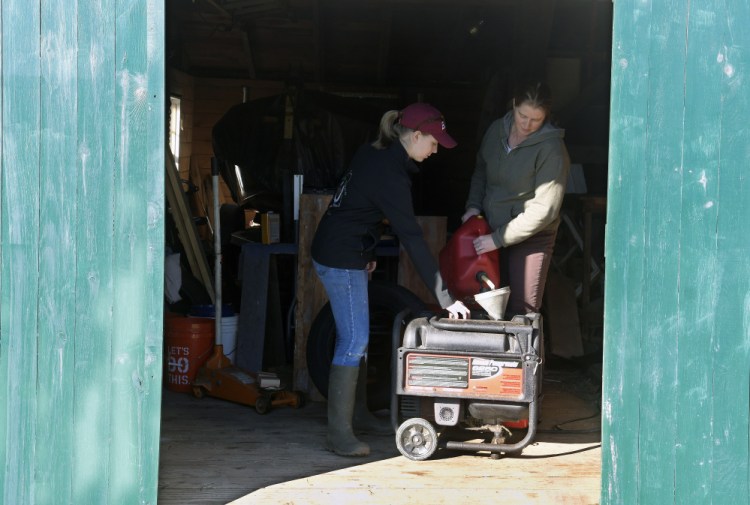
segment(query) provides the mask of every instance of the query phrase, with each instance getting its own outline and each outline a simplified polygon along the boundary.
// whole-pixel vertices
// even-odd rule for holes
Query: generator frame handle
[[[406,320],[412,315],[412,310],[407,307],[397,314],[394,318],[391,335],[392,340],[391,369],[391,373],[390,420],[395,434],[399,425],[398,413],[397,382],[397,371],[398,355],[397,350],[401,343],[401,329],[406,324]]]
[[[519,323],[514,321],[506,322],[498,321],[476,320],[450,319],[434,317],[429,318],[429,324],[435,328],[442,330],[453,331],[457,330],[467,332],[486,333],[505,334],[516,339],[524,354],[529,354],[533,348],[534,331],[529,331],[529,325]],[[538,314],[530,314],[524,317],[532,320],[532,329],[538,331]],[[526,335],[526,342],[523,342],[522,335]]]
[[[524,324],[515,320],[507,321],[502,321],[471,319],[453,319],[441,318],[434,316],[429,319],[430,324],[439,329],[450,330],[459,329],[463,331],[494,333],[514,333],[528,331],[529,321],[534,329],[538,329],[540,315],[537,313],[531,313],[524,316],[515,316],[524,318]]]

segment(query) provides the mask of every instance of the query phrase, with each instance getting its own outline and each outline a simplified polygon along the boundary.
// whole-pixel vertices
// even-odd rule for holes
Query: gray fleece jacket
[[[570,163],[569,156],[563,140],[565,131],[547,123],[509,152],[506,148],[512,122],[512,110],[503,117],[493,122],[485,134],[480,147],[465,209],[476,208],[484,214],[493,230],[493,241],[499,248],[517,244],[541,231],[557,229],[560,219],[559,214],[565,192]]]

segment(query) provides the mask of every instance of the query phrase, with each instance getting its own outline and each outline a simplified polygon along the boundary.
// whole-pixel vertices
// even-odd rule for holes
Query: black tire
[[[370,281],[368,290],[370,313],[370,338],[368,350],[368,405],[373,411],[390,408],[391,380],[390,362],[392,354],[392,335],[394,318],[402,311],[408,308],[415,314],[426,311],[425,304],[411,291],[392,282]],[[313,383],[321,394],[327,398],[329,373],[336,335],[335,324],[330,304],[326,303],[313,321],[307,340],[307,360],[308,372]]]
[[[255,404],[255,408],[257,413],[262,415],[266,414],[270,411],[271,405],[271,399],[265,395],[261,395],[256,398]]]
[[[296,409],[304,407],[305,403],[305,394],[299,391],[294,391],[293,393],[295,397],[295,401],[294,402],[291,406]]]

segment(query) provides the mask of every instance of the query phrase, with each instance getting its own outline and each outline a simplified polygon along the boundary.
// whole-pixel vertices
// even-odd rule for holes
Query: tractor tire
[[[391,392],[391,367],[393,323],[396,316],[405,309],[409,309],[413,314],[423,313],[426,309],[425,303],[409,290],[392,282],[378,281],[370,281],[368,290],[370,313],[370,336],[368,351],[368,406],[374,411],[389,408]],[[328,377],[332,359],[336,334],[334,317],[329,302],[321,308],[314,321],[308,335],[306,352],[308,372],[314,385],[323,396],[327,398],[328,386]]]

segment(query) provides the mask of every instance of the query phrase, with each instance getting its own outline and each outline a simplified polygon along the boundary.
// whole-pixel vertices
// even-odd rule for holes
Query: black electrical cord
[[[539,455],[535,455],[521,454],[512,456],[515,459],[544,459],[556,457],[576,454],[585,452],[596,449],[601,447],[601,444],[594,445],[566,452],[551,454]]]
[[[602,430],[600,427],[585,429],[568,429],[562,428],[562,426],[595,418],[600,416],[600,411],[592,415],[581,418],[574,419],[562,422],[555,425],[550,429],[538,429],[536,433],[553,434],[567,434],[571,435],[578,434],[585,434],[598,433]]]
[[[601,407],[600,402],[596,402],[597,411],[593,414],[585,417],[572,419],[555,424],[551,429],[537,429],[537,433],[550,434],[558,434],[575,435],[597,433],[601,431],[600,425],[594,428],[582,429],[569,429],[563,428],[563,426],[595,418],[601,416]]]

